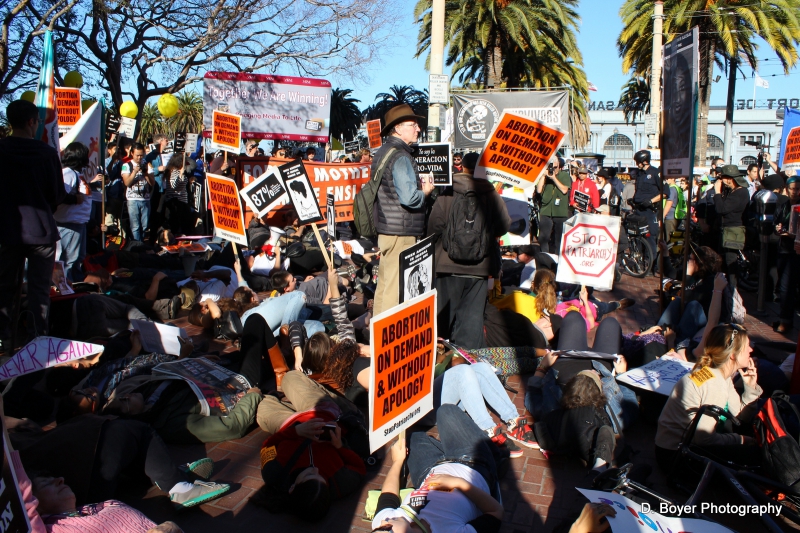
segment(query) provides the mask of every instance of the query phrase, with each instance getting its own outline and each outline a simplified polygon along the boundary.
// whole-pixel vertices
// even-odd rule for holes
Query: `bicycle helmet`
[[[651,159],[651,155],[650,151],[646,150],[640,150],[634,154],[634,161],[638,164],[650,163]]]

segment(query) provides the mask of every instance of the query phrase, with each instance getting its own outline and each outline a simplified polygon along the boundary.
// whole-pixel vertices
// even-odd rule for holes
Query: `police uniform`
[[[635,203],[634,211],[640,216],[644,217],[647,221],[650,228],[650,236],[647,240],[654,258],[654,264],[656,263],[655,259],[657,255],[657,240],[659,232],[659,225],[656,211],[657,209],[657,204],[653,204],[649,207],[641,209],[640,205],[651,203],[652,199],[661,193],[661,184],[660,173],[658,168],[651,165],[645,170],[640,169],[636,181],[636,191],[633,199]]]

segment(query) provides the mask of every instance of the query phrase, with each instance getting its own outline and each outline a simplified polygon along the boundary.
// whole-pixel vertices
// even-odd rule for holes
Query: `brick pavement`
[[[333,533],[348,531],[369,532],[369,524],[361,520],[368,489],[380,489],[389,464],[381,458],[379,466],[367,473],[367,480],[361,492],[335,504],[326,519],[321,523],[310,525],[286,515],[274,515],[250,503],[249,499],[263,484],[260,475],[258,453],[265,434],[257,427],[244,438],[224,443],[170,448],[176,460],[183,462],[206,456],[215,460],[217,467],[212,479],[231,483],[234,489],[223,498],[181,514],[174,514],[166,497],[153,487],[145,494],[133,494],[125,499],[157,522],[172,519],[188,533],[239,531],[287,532],[294,531]],[[512,460],[509,474],[501,481],[502,497],[505,510],[502,532],[511,533],[550,531],[570,514],[579,511],[585,501],[574,487],[585,482],[585,470],[576,461],[563,458],[546,459],[541,452],[525,449],[525,456]],[[641,325],[655,324],[659,315],[658,304],[654,292],[657,282],[656,278],[636,279],[625,276],[612,292],[598,293],[599,299],[606,301],[627,297],[636,299],[637,305],[615,313],[625,333],[638,330]],[[637,453],[634,462],[654,464],[653,449],[654,426],[641,422],[626,432],[626,441]],[[747,316],[746,326],[756,340],[796,340],[774,333],[770,325],[776,318],[777,306],[769,303],[764,317]],[[508,394],[521,413],[526,379],[514,376],[508,382],[519,394]],[[661,473],[655,470],[648,480],[648,486],[664,494],[681,497],[670,492]],[[743,293],[748,310],[755,308],[755,294]],[[211,350],[225,350],[226,346],[212,341]],[[199,331],[189,325],[189,335],[199,335]],[[177,325],[186,326],[184,318]],[[722,495],[723,501],[734,497]]]

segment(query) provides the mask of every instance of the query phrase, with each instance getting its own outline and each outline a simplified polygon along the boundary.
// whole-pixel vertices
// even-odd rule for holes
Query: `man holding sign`
[[[399,254],[413,244],[425,231],[425,200],[435,188],[431,177],[425,176],[424,182],[420,177],[415,160],[412,156],[411,144],[417,141],[420,130],[419,121],[426,119],[415,114],[409,105],[404,104],[390,109],[384,117],[385,126],[380,132],[386,139],[373,161],[371,171],[373,175],[381,169],[380,184],[375,205],[376,215],[375,219],[379,247],[382,255],[379,268],[379,277],[374,302],[375,316],[397,305],[399,298],[398,290],[399,276]]]

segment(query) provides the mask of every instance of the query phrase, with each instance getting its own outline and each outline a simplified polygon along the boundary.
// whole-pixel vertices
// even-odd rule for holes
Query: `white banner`
[[[89,164],[83,171],[84,178],[90,182],[99,172],[102,155],[100,153],[100,138],[102,134],[102,108],[100,103],[96,102],[82,115],[78,122],[67,131],[60,139],[60,145],[64,148],[73,142],[80,142],[89,148]],[[92,200],[98,202],[102,202],[102,191],[92,191]]]

